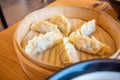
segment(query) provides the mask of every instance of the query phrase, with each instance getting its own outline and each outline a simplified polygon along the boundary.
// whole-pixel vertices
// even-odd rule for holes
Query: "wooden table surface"
[[[16,55],[16,53],[14,49],[13,42],[12,43],[13,39],[13,36],[14,32],[17,27],[19,23],[17,23],[11,26],[7,29],[1,32],[0,33],[0,80],[29,80],[29,79],[22,69],[19,63],[18,59]],[[61,5],[65,5],[78,6],[87,7],[91,4],[95,2],[97,0],[58,0],[54,2],[47,6],[50,6],[48,7],[52,6]],[[110,6],[105,9],[107,10],[103,10],[114,18],[117,19],[116,16],[116,15],[112,8]]]

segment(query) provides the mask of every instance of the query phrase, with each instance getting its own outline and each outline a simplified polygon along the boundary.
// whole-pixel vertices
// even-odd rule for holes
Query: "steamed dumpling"
[[[58,27],[61,31],[62,32],[67,36],[69,35],[71,27],[70,24],[68,20],[65,16],[59,14],[54,16],[53,17],[51,20],[51,22],[57,25],[58,25]]]
[[[29,43],[27,42],[33,38],[33,37],[38,36],[39,36],[39,32],[38,32],[31,30],[25,35],[25,36],[22,42],[22,47],[25,48],[25,46]]]
[[[40,22],[34,23],[31,27],[31,29],[39,32],[44,33],[52,31],[58,30],[57,27],[57,25],[55,25],[47,21],[38,21]]]
[[[29,40],[27,46],[25,48],[25,52],[29,54],[32,54],[34,56],[38,56],[40,52],[41,54],[43,52],[47,49],[50,48],[55,45],[60,44],[58,43],[62,42],[62,38],[61,34],[58,33],[54,31],[52,31],[45,34],[46,35],[41,34],[37,37],[32,38],[34,39]]]
[[[73,44],[76,48],[80,50],[88,53],[97,55],[110,54],[111,53],[111,49],[108,45],[104,44],[99,41],[94,37],[90,38],[88,36],[80,35],[76,33],[72,34],[71,34],[69,38],[70,42],[73,43]]]
[[[65,51],[61,56],[60,54],[61,58],[61,59],[64,65],[67,65],[78,62],[79,60],[76,49],[75,49],[74,45],[70,43],[68,38],[64,38],[63,41],[65,49]]]
[[[95,20],[90,20],[92,21],[89,21],[83,24],[80,29],[80,33],[83,35],[88,36],[94,32],[96,27]]]

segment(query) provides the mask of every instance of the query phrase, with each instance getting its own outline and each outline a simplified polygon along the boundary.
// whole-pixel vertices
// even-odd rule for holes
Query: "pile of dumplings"
[[[60,56],[62,57],[61,61],[66,65],[71,63],[75,63],[79,61],[79,60],[76,49],[77,50],[82,51],[86,53],[94,55],[98,55],[100,56],[102,55],[111,53],[111,48],[106,44],[104,44],[95,38],[94,36],[90,37],[90,36],[96,29],[96,21],[94,19],[84,23],[82,26],[75,31],[73,32],[71,32],[71,26],[69,21],[64,15],[59,14],[55,15],[48,21],[42,21],[34,22],[30,27],[30,29],[33,31],[30,33],[35,33],[31,35],[34,36],[29,40],[26,43],[24,48],[26,53],[31,55],[35,57],[38,57],[39,54],[42,53],[48,49],[61,43],[65,44],[64,45],[65,53],[62,55]]]

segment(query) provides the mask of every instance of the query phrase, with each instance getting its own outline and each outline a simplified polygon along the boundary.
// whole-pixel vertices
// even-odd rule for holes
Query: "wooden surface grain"
[[[29,80],[29,79],[22,69],[20,65],[14,49],[13,44],[13,34],[15,30],[18,25],[18,23],[17,23],[13,25],[7,29],[1,32],[0,33],[0,80]],[[61,5],[65,5],[78,6],[87,7],[91,4],[95,2],[97,0],[58,0],[49,5],[49,7],[52,6]],[[116,15],[114,11],[113,11],[111,7],[106,7],[108,8],[104,11],[109,14],[116,19]]]
[[[15,30],[17,25],[19,24],[17,22],[16,24],[7,29],[0,33],[0,80],[19,80],[17,79],[22,80],[29,80],[29,79],[25,73],[23,71],[20,65],[17,57],[15,53],[15,51],[13,45],[13,41],[12,37],[13,39],[13,34]]]

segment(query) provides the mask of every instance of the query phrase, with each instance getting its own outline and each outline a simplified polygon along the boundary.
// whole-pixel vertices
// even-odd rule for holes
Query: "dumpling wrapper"
[[[31,29],[39,32],[43,33],[43,34],[47,32],[58,30],[57,25],[51,23],[47,21],[40,21],[36,23],[35,22],[32,26],[31,24]]]
[[[110,47],[108,45],[104,44],[99,41],[94,37],[90,38],[87,36],[82,35],[75,33],[74,33],[70,35],[69,40],[72,44],[73,43],[74,46],[78,49],[87,53],[93,54],[96,55],[110,54],[112,53],[110,52],[112,52]]]
[[[33,30],[30,30],[25,36],[25,37],[22,42],[22,47],[25,48],[25,46],[29,43],[27,42],[33,38],[33,37],[38,36],[39,36],[40,33]]]
[[[62,61],[64,65],[68,65],[78,62],[79,60],[76,49],[75,49],[74,45],[70,43],[68,38],[64,38],[63,41],[65,49],[65,52],[61,54],[63,55],[60,55],[61,59],[61,61]]]
[[[67,18],[64,16],[60,14],[58,14],[52,17],[51,22],[59,26],[58,27],[67,37],[69,35],[71,27],[69,22]]]
[[[80,33],[83,35],[88,36],[92,34],[95,30],[96,26],[95,22],[97,21],[93,20],[90,20],[92,21],[89,21],[83,24],[80,29]]]
[[[30,54],[36,57],[41,53],[48,49],[49,48],[53,47],[53,46],[58,44],[62,42],[62,38],[61,34],[57,33],[59,32],[52,31],[45,34],[46,35],[41,34],[37,37],[32,38],[34,39],[29,40],[27,46],[25,48],[25,52],[28,54]]]

